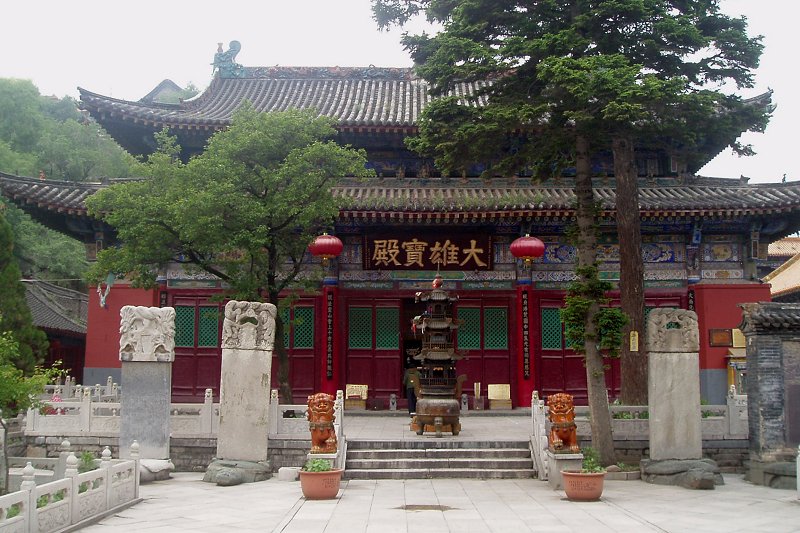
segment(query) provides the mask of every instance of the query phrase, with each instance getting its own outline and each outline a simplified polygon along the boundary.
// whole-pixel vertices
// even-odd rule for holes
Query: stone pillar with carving
[[[218,431],[216,460],[208,467],[204,480],[227,485],[265,480],[272,476],[268,458],[269,408],[272,356],[274,347],[276,307],[269,303],[230,301],[226,304],[222,340],[222,362],[220,392],[220,413]]]
[[[138,440],[141,459],[143,480],[162,479],[169,477],[169,471],[173,469],[170,460],[170,426],[171,372],[174,359],[175,311],[172,307],[161,308],[134,306],[124,306],[120,312],[120,349],[121,373],[124,393],[121,397],[121,411],[119,444],[121,457],[129,457],[132,443]]]
[[[702,442],[700,400],[699,357],[699,333],[696,313],[688,310],[663,308],[651,310],[647,320],[647,342],[649,357],[649,422],[650,460],[642,462],[643,479],[651,483],[680,485],[687,488],[710,489],[722,482],[718,467],[712,460],[702,459]]]

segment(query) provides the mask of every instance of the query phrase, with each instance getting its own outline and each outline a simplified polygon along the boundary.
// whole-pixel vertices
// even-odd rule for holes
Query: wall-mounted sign
[[[521,294],[522,318],[522,333],[523,337],[522,341],[523,355],[523,375],[524,379],[530,379],[530,340],[529,336],[530,332],[529,323],[529,300],[527,291],[523,291]]]
[[[437,231],[434,235],[430,230],[399,230],[388,232],[370,232],[364,235],[364,270],[371,270],[474,270],[492,270],[492,252],[491,237],[488,232],[476,231],[463,232],[450,230]]]

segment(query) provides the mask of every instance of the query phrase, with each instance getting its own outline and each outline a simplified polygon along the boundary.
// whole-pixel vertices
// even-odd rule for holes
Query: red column
[[[340,321],[338,310],[338,286],[324,286],[322,297],[322,326],[321,330],[322,336],[320,344],[322,348],[322,356],[320,362],[320,391],[335,395],[337,388],[340,388],[340,366],[339,341],[340,329],[338,325]]]
[[[533,292],[531,283],[519,283],[516,288],[517,294],[517,309],[516,334],[518,350],[517,365],[517,396],[516,403],[518,407],[530,407],[531,396],[534,389],[533,356],[533,344],[532,318]]]

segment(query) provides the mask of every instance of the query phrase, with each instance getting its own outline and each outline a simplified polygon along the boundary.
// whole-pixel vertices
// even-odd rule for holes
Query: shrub
[[[302,468],[303,471],[314,472],[324,472],[332,470],[332,464],[331,460],[327,459],[309,459]]]

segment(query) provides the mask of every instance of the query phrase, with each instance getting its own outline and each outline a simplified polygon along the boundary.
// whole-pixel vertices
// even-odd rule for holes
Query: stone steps
[[[515,479],[536,477],[527,441],[461,441],[457,440],[437,441],[381,441],[349,440],[344,479],[422,479],[445,478],[494,479]]]

